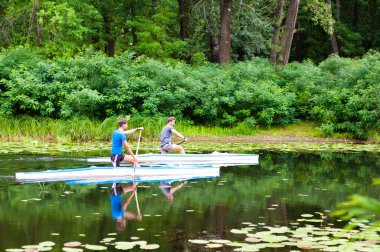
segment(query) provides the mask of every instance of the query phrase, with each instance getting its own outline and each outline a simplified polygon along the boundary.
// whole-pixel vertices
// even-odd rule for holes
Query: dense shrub
[[[320,122],[321,130],[328,135],[337,132],[347,132],[364,139],[380,130],[380,53],[370,52],[361,59],[348,59],[332,56],[318,66],[310,62],[292,63],[280,69],[274,69],[266,59],[255,59],[222,67],[218,65],[207,63],[191,66],[180,62],[172,61],[166,63],[127,53],[113,58],[88,50],[74,58],[51,61],[40,58],[28,48],[19,47],[14,49],[4,50],[0,53],[0,115],[20,115],[41,116],[55,118],[73,118],[79,116],[85,116],[100,119],[123,114],[129,114],[139,118],[155,118],[173,115],[197,124],[231,126],[242,121],[250,127],[269,127],[273,125],[284,125],[299,119],[312,119]]]

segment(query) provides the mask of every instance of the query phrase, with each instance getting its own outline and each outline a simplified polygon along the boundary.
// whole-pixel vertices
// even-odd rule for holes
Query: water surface
[[[65,242],[78,241],[84,244],[104,245],[111,251],[119,251],[111,244],[100,242],[105,238],[115,237],[115,241],[130,241],[136,237],[151,244],[159,244],[161,251],[193,251],[206,250],[203,245],[192,244],[187,240],[196,239],[227,239],[233,241],[244,241],[245,236],[230,232],[231,229],[240,228],[251,222],[257,230],[261,226],[289,225],[297,221],[302,214],[328,213],[336,208],[337,204],[346,200],[349,195],[355,193],[379,198],[379,190],[370,184],[373,177],[380,177],[380,166],[378,157],[369,153],[319,153],[315,154],[260,152],[260,165],[250,166],[220,167],[220,177],[192,180],[174,192],[172,201],[168,200],[157,183],[140,183],[137,192],[138,201],[133,198],[126,209],[133,215],[138,215],[139,208],[142,220],[126,220],[125,227],[118,225],[111,217],[109,190],[112,184],[73,185],[62,182],[23,184],[17,183],[14,178],[15,171],[33,171],[50,169],[88,167],[85,156],[73,157],[6,155],[0,156],[0,201],[0,250],[15,248],[47,241],[55,242],[54,251],[62,251]],[[341,227],[343,223],[336,219],[328,218],[314,225],[322,226]],[[234,248],[224,246],[223,251],[232,251]],[[123,200],[128,199],[128,193],[123,196]],[[174,187],[182,182],[173,182]]]

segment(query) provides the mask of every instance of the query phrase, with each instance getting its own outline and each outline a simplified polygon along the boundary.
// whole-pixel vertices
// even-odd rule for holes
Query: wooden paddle
[[[140,130],[138,141],[136,149],[136,153],[135,155],[137,159],[139,147],[142,133],[142,130]],[[135,196],[136,204],[138,212],[138,216],[140,216],[140,211],[138,199],[137,193],[137,189],[136,187]],[[135,179],[135,171],[136,167],[136,163],[135,161],[133,165],[134,167],[134,172],[133,179]]]

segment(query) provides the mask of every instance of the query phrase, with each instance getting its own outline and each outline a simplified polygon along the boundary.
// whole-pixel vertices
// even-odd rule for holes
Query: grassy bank
[[[39,141],[65,143],[103,141],[109,141],[112,133],[117,127],[117,118],[108,118],[102,121],[79,117],[65,120],[61,119],[22,117],[14,118],[2,117],[0,120],[0,140],[5,141],[38,140]],[[193,125],[187,121],[178,121],[175,127],[189,139],[204,140],[202,139],[215,140],[227,138],[248,139],[253,137],[260,138],[282,138],[286,139],[291,138],[323,138],[324,136],[316,123],[312,122],[300,122],[281,127],[277,126],[268,129],[252,128],[243,123],[238,124],[233,127],[212,127]],[[166,124],[165,118],[149,118],[138,117],[130,119],[129,128],[144,126],[143,137],[146,141],[154,141],[158,139],[161,130]],[[349,134],[339,134],[335,133],[330,139],[345,139],[349,141],[353,140]],[[137,136],[131,135],[132,140]]]

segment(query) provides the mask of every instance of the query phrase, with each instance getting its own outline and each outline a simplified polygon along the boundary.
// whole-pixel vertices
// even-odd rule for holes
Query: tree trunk
[[[288,63],[293,37],[295,30],[295,26],[297,18],[298,13],[299,1],[301,0],[290,0],[287,17],[286,20],[285,25],[285,29],[281,44],[281,51],[280,56],[278,61],[280,65],[285,65]]]
[[[294,34],[295,44],[295,49],[296,47],[295,57],[296,61],[302,61],[303,57],[302,51],[303,53],[302,43],[302,39],[301,34],[302,33],[298,32]],[[296,22],[296,25],[298,30],[300,29],[300,25],[299,22]]]
[[[270,60],[272,64],[272,65],[276,65],[276,63],[278,48],[279,39],[280,29],[282,19],[283,5],[284,0],[278,0],[277,5],[276,15],[275,19],[273,35],[272,42],[272,46],[270,54]]]
[[[358,1],[360,0],[355,0],[354,3],[354,10],[352,11],[354,11],[353,15],[354,13],[353,22],[353,26],[355,31],[358,31],[359,21],[359,3]]]
[[[340,0],[336,0],[336,17],[339,22],[340,20],[340,11],[341,5],[340,4]]]
[[[337,38],[335,33],[334,28],[332,24],[328,24],[332,26],[331,27],[332,32],[329,36],[329,39],[331,43],[332,53],[334,54],[338,54],[339,50],[338,47]],[[326,2],[329,6],[329,10],[330,20],[333,20],[332,7],[331,0],[326,0]]]
[[[39,47],[42,47],[42,31],[39,23],[38,22],[38,18],[39,4],[39,0],[34,0],[33,9],[32,14],[33,12],[33,19],[35,28],[35,32],[36,36],[37,44]]]
[[[210,61],[213,62],[219,62],[219,43],[218,39],[216,35],[210,33],[209,37],[210,55]]]
[[[378,7],[377,2],[376,0],[372,0],[370,1],[371,17],[371,38],[370,36],[371,42],[371,48],[375,48],[376,44],[376,36],[378,27],[377,22],[377,11]]]
[[[111,26],[109,17],[108,17],[107,13],[104,13],[103,17],[105,28],[106,42],[107,42],[105,46],[105,51],[107,55],[107,56],[111,57],[115,55],[115,46],[116,42],[111,33]]]
[[[232,5],[232,0],[221,0],[221,30],[219,58],[219,62],[221,65],[230,63],[230,55],[231,43],[230,34],[231,32],[230,27],[231,23]]]
[[[188,0],[178,0],[179,7],[180,21],[180,37],[181,39],[185,39],[189,37],[190,35],[190,19],[189,15],[190,9],[190,1]]]

